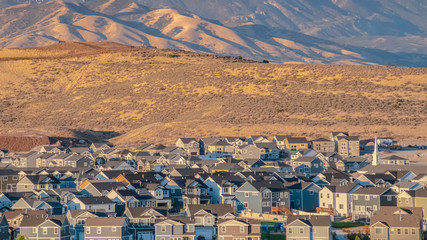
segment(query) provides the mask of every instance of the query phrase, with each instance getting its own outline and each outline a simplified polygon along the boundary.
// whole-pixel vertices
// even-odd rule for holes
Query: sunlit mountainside
[[[160,48],[171,48],[226,55],[241,56],[259,61],[266,59],[276,62],[318,63],[337,64],[373,64],[397,66],[427,67],[427,26],[425,22],[427,10],[427,2],[417,0],[322,0],[318,1],[304,0],[299,1],[277,0],[260,1],[256,0],[221,0],[209,1],[187,0],[176,1],[172,0],[44,0],[8,0],[0,2],[0,47],[25,47],[44,46],[64,41],[109,41],[136,46],[154,46]]]
[[[325,136],[332,130],[345,130],[369,139],[375,134],[403,139],[427,139],[427,68],[406,68],[371,66],[308,65],[261,63],[238,58],[196,53],[179,50],[133,47],[107,42],[102,43],[62,43],[46,47],[0,50],[0,132],[10,132],[34,130],[57,136],[71,136],[91,130],[108,133],[115,144],[124,145],[146,141],[172,143],[179,137],[228,136],[247,136],[253,134],[291,134],[312,137]]]

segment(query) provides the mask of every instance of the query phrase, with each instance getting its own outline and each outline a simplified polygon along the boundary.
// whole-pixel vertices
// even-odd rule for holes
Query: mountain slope
[[[110,43],[62,43],[56,45],[38,48],[0,50],[0,86],[7,86],[0,91],[0,132],[27,130],[47,132],[55,136],[70,136],[98,130],[100,135],[116,133],[113,143],[126,145],[143,141],[173,143],[177,137],[197,137],[221,135],[247,136],[254,134],[290,134],[316,137],[325,136],[332,130],[345,130],[369,139],[376,134],[383,136],[392,136],[400,139],[427,140],[427,68],[404,68],[369,66],[304,65],[266,64],[247,61],[241,59],[173,50],[126,46]]]
[[[368,31],[366,26],[358,27],[354,25],[355,13],[349,11],[352,1],[332,1],[328,0],[316,1],[316,5],[311,5],[305,1],[279,1],[269,0],[267,4],[261,4],[257,1],[225,1],[221,0],[209,1],[206,6],[195,0],[169,1],[115,0],[88,0],[83,2],[75,0],[64,1],[58,0],[46,0],[40,3],[28,4],[9,4],[0,9],[0,47],[42,46],[64,41],[110,41],[137,46],[155,46],[161,48],[175,48],[203,52],[239,56],[260,60],[266,59],[277,62],[324,63],[335,64],[374,64],[398,66],[412,66],[425,67],[427,62],[427,52],[419,51],[412,52],[400,47],[401,52],[391,52],[386,49],[382,50],[344,44],[349,42],[342,39],[343,44],[332,41],[347,36],[354,37],[366,37],[360,32]],[[391,21],[390,25],[406,22],[401,26],[408,30],[405,34],[418,34],[421,40],[425,29],[411,27],[419,22],[417,17],[413,17],[410,23],[407,19]],[[380,15],[380,25],[371,27],[385,29],[381,34],[388,34],[392,31],[390,27],[384,27],[381,23],[391,19],[392,13]],[[402,41],[402,37],[397,35],[392,41],[394,45]],[[363,10],[364,15],[374,14],[371,9]],[[333,25],[332,18],[343,23]],[[365,41],[370,42],[377,38],[373,37]],[[407,14],[403,9],[399,16]],[[415,8],[423,5],[413,3]],[[219,11],[208,11],[209,7]],[[334,37],[328,40],[325,36]],[[415,49],[424,48],[416,46]]]

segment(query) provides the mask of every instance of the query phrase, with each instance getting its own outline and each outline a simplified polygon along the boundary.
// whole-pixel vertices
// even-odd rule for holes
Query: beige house
[[[329,216],[304,216],[301,215],[297,216],[289,216],[287,221],[286,230],[286,239],[293,240],[327,240],[332,239],[331,230],[331,221]]]
[[[320,139],[313,140],[312,143],[312,149],[316,151],[317,152],[335,152],[335,142],[324,138],[318,138]]]
[[[360,156],[360,150],[359,137],[357,136],[338,136],[337,139],[337,151],[341,156],[345,157],[349,157]]]
[[[332,185],[323,187],[319,192],[319,207],[329,210],[333,210],[334,216],[342,216],[347,217],[351,215],[351,193],[355,191],[361,187],[360,185],[353,183],[346,183],[339,185],[334,186]]]
[[[385,206],[371,218],[370,227],[370,238],[373,239],[405,240],[418,240],[423,239],[423,227],[422,229],[423,221],[422,223],[423,217],[422,208],[400,207],[389,206]]]
[[[176,143],[176,147],[178,147],[182,148],[190,155],[200,155],[200,146],[198,141],[194,138],[179,138]]]

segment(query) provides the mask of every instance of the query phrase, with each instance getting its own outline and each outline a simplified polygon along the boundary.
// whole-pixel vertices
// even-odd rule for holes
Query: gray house
[[[310,176],[316,175],[324,170],[324,165],[323,161],[318,158],[314,156],[312,157],[300,157],[296,159],[290,161],[290,164],[293,168],[294,172],[304,174],[304,175],[309,177]]]
[[[70,240],[70,227],[67,218],[64,216],[57,216],[30,215],[24,215],[19,229],[20,234],[29,240]]]
[[[393,189],[378,187],[368,187],[364,188],[360,188],[352,193],[351,202],[351,212],[354,220],[363,220],[367,221],[372,215],[379,211],[381,206],[397,206],[397,193],[392,190]]]
[[[128,240],[132,239],[130,234],[128,230],[128,225],[127,221],[125,217],[104,217],[102,218],[88,218],[84,224],[85,234],[85,239],[91,239],[104,240],[115,239]]]
[[[246,182],[235,191],[235,195],[238,201],[246,208],[258,213],[286,213],[289,209],[291,205],[290,200],[290,191],[284,186],[282,182],[278,181],[259,181],[257,182]]]

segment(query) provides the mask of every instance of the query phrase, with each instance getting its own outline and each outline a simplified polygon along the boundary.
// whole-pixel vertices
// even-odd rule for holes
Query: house
[[[275,142],[280,150],[284,150],[286,147],[286,146],[285,142],[286,138],[291,137],[290,135],[275,135],[273,138],[273,142]]]
[[[107,216],[105,212],[99,211],[93,210],[95,211],[85,210],[68,210],[66,216],[69,222],[70,226],[70,233],[72,237],[70,238],[75,239],[84,239],[84,235],[85,233],[84,229],[84,225],[87,219],[90,218],[105,217]]]
[[[84,193],[94,196],[104,196],[110,192],[112,190],[121,190],[128,189],[127,186],[130,186],[124,181],[120,182],[115,180],[116,179],[105,179],[101,180],[86,180],[82,183],[79,185],[79,189]]]
[[[200,151],[201,155],[205,155],[208,154],[208,149],[209,145],[210,145],[218,141],[221,141],[222,139],[218,137],[208,137],[204,138],[201,138],[199,141]]]
[[[252,135],[254,136],[250,136],[247,140],[248,144],[262,143],[266,143],[270,142],[266,136],[258,135]]]
[[[198,141],[194,138],[179,138],[176,143],[176,146],[182,148],[190,155],[200,155],[200,146]]]
[[[235,173],[240,172],[246,169],[237,163],[230,163],[226,162],[228,163],[219,163],[212,167],[211,169],[211,173],[228,172]]]
[[[224,140],[230,144],[236,147],[239,146],[245,145],[248,144],[245,137],[225,137]]]
[[[7,157],[9,151],[7,150],[9,149],[0,148],[0,159],[3,158]]]
[[[10,240],[11,238],[11,234],[9,232],[9,225],[7,220],[5,216],[0,216],[1,220],[0,221],[0,240]]]
[[[335,142],[324,138],[318,138],[320,139],[312,140],[312,149],[316,151],[317,152],[335,152]]]
[[[404,191],[398,194],[397,197],[398,198],[397,202],[397,206],[402,207],[421,207],[423,210],[423,215],[426,216],[427,210],[427,189],[425,188],[420,188],[416,190],[414,190]]]
[[[49,216],[31,215],[24,215],[19,228],[20,234],[29,240],[71,240],[70,227],[68,220],[65,216],[53,215]]]
[[[348,183],[344,184],[325,186],[319,192],[319,207],[323,210],[333,211],[335,216],[341,216],[346,217],[350,216],[351,212],[351,194],[362,186],[354,183]]]
[[[209,194],[207,185],[203,183],[203,181],[199,179],[197,179],[191,180],[189,179],[185,181],[185,186],[183,189],[182,195],[183,205],[185,207],[189,204],[209,204],[211,201],[211,197]]]
[[[235,154],[232,156],[237,159],[252,159],[273,160],[278,160],[280,156],[280,152],[278,147],[277,147],[276,143],[272,142],[259,142],[261,143],[257,143],[249,145],[244,145],[237,148]]]
[[[337,136],[336,139],[337,139],[336,144],[338,148],[337,151],[341,156],[347,157],[351,157],[360,156],[360,148],[359,137],[357,136]]]
[[[104,197],[77,197],[73,199],[67,203],[67,206],[69,210],[100,210],[110,214],[111,215],[115,215],[115,203],[111,200],[109,198],[102,196]]]
[[[351,204],[351,213],[353,217],[353,220],[368,220],[374,214],[379,211],[382,206],[397,206],[397,193],[391,189],[382,187],[366,187],[364,188],[360,188],[352,193]]]
[[[312,182],[291,182],[283,184],[290,190],[290,208],[305,211],[315,211],[319,204],[319,193],[322,188],[316,184]]]
[[[141,239],[154,240],[155,229],[154,228],[155,222],[167,219],[167,209],[162,209],[147,207],[136,207],[132,208],[126,208],[124,214],[129,220],[129,225],[128,229],[134,240]]]
[[[389,173],[379,174],[381,173],[377,173],[375,174],[362,174],[353,180],[355,183],[359,183],[363,186],[370,186],[385,187],[389,187],[396,183],[398,181],[395,176]]]
[[[400,157],[396,155],[390,155],[392,156],[381,157],[379,160],[381,165],[408,165],[410,163],[407,158]]]
[[[39,175],[26,175],[28,176],[24,176],[17,182],[16,187],[16,191],[21,192],[26,192],[34,190],[46,190],[55,189],[59,188],[60,182],[57,178],[53,176]]]
[[[309,215],[307,216],[299,215],[294,216],[289,216],[287,220],[286,229],[286,238],[289,239],[314,240],[327,240],[332,239],[331,225],[331,221],[329,216],[313,216]]]
[[[239,188],[235,190],[235,195],[238,201],[243,205],[245,209],[252,211],[256,213],[277,213],[281,212],[283,214],[287,213],[287,212],[291,206],[290,199],[290,191],[284,186],[282,182],[278,181],[256,181],[252,182],[246,182],[242,184]]]
[[[367,159],[363,157],[347,157],[339,160],[335,163],[335,167],[339,170],[347,172],[354,172],[358,171],[367,165],[368,165]]]
[[[111,239],[132,240],[131,236],[128,230],[128,223],[125,217],[99,217],[95,218],[87,218],[84,224],[84,239],[88,239],[107,240]]]
[[[391,187],[395,192],[400,193],[404,191],[408,191],[415,190],[419,189],[423,187],[420,183],[416,182],[403,181],[395,183],[392,187],[391,185]]]
[[[320,173],[324,170],[324,166],[322,161],[318,158],[314,156],[315,157],[300,157],[296,159],[290,161],[290,166],[292,166],[294,172],[303,174],[308,177],[319,174]]]
[[[288,152],[292,152],[300,150],[305,150],[309,148],[307,139],[304,137],[288,137],[285,139],[285,143],[286,149]]]
[[[191,219],[187,217],[172,217],[167,219],[159,221],[155,223],[155,240],[171,240],[180,239],[191,240],[195,240],[195,223],[194,219]]]
[[[17,189],[17,184],[20,178],[19,171],[11,169],[3,168],[5,169],[0,169],[0,179],[1,177],[0,186],[0,192],[15,192]]]
[[[229,220],[225,219],[220,219],[222,220],[218,220],[218,238],[216,239],[223,240],[232,240],[236,239],[243,240],[261,240],[261,223],[259,220],[245,219],[233,219]]]
[[[219,219],[234,219],[235,217],[233,213],[233,210],[230,205],[226,204],[205,204],[201,205],[188,205],[185,211],[187,216],[191,217],[195,219],[195,239],[202,239],[209,240],[216,239],[217,233],[217,227],[216,225]]]
[[[217,140],[219,141],[212,142],[205,146],[206,151],[205,154],[212,158],[221,158],[232,157],[232,156],[234,152],[234,146],[227,142],[223,140]]]
[[[102,150],[110,149],[114,147],[114,145],[110,143],[92,143],[89,147],[89,148],[92,153]]]
[[[422,208],[398,207],[383,207],[380,211],[373,215],[370,222],[370,239],[382,239],[397,240],[404,239],[419,240],[424,239],[423,234],[423,213]]]
[[[78,168],[82,167],[87,168],[91,168],[95,167],[95,161],[92,159],[83,155],[73,155],[63,160],[64,162],[64,166],[67,167],[78,167]]]

